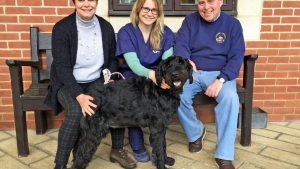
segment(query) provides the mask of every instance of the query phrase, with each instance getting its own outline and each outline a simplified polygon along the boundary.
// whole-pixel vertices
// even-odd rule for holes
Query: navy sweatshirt
[[[176,38],[176,43],[174,49],[174,55],[181,56],[192,60],[195,64],[198,70],[211,71],[220,71],[220,75],[217,77],[224,78],[226,81],[234,79],[238,77],[240,68],[242,64],[245,51],[245,45],[244,41],[242,28],[240,23],[237,19],[222,12],[221,11],[220,16],[215,22],[207,22],[200,16],[199,12],[194,12],[196,13],[189,14],[184,20],[180,29],[178,30]]]

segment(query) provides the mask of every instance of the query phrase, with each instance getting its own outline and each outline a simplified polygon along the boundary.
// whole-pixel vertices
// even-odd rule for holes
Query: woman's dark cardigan
[[[78,38],[76,20],[76,12],[68,16],[55,24],[53,28],[52,35],[52,48],[53,62],[51,66],[50,83],[48,89],[48,93],[44,102],[53,109],[55,115],[57,115],[63,110],[62,107],[58,101],[57,96],[58,91],[63,85],[67,86],[68,91],[74,99],[79,95],[84,93],[82,87],[77,83],[75,78],[73,75],[73,69],[76,62],[77,52]],[[103,19],[103,18],[96,15],[99,21],[101,29],[103,46],[104,62],[102,69],[108,68],[112,72],[116,72],[118,69],[118,62],[115,56],[115,50],[116,44],[114,30],[110,23]]]

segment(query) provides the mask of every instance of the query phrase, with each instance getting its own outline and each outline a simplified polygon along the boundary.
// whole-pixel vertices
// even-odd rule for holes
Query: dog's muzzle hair
[[[93,116],[82,117],[80,124],[80,135],[79,140],[73,151],[74,157],[74,165],[76,169],[83,169],[87,167],[93,155],[96,151],[101,141],[107,134],[112,121],[129,126],[149,127],[151,135],[153,139],[152,151],[155,157],[155,164],[158,169],[164,169],[166,164],[172,166],[175,161],[172,157],[167,157],[165,137],[167,127],[177,115],[177,110],[180,102],[180,98],[179,94],[183,91],[184,84],[189,80],[189,84],[193,82],[192,67],[188,59],[177,56],[172,56],[162,61],[161,61],[155,73],[157,85],[152,82],[152,80],[142,77],[134,77],[124,80],[120,80],[104,85],[99,85],[92,89],[88,94],[94,98],[94,102],[98,107],[94,109],[95,113]],[[170,89],[163,89],[159,87],[163,81],[170,86]]]

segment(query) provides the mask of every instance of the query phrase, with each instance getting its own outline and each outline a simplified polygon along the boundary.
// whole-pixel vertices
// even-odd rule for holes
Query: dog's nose
[[[172,75],[174,77],[178,77],[179,76],[178,72],[173,72]]]

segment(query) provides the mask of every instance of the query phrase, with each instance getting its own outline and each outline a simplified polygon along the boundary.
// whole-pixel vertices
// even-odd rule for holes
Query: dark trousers
[[[67,165],[70,154],[78,138],[80,124],[80,120],[83,116],[81,108],[77,100],[72,98],[68,91],[67,87],[63,86],[58,92],[58,100],[64,108],[66,112],[65,119],[62,124],[59,130],[58,137],[58,144],[57,151],[55,159],[55,163],[58,165]],[[110,129],[112,140],[112,149],[119,149],[123,148],[124,140],[124,134],[125,128],[120,128],[118,129]],[[92,89],[94,85],[99,85],[104,82],[99,79],[91,83],[85,84],[80,84],[83,88],[85,93]]]
[[[130,143],[132,150],[138,150],[143,148],[144,146],[144,141],[143,132],[141,128],[139,127],[129,127],[128,130],[129,143]],[[149,140],[151,147],[152,145],[153,140],[152,139],[150,134]]]

